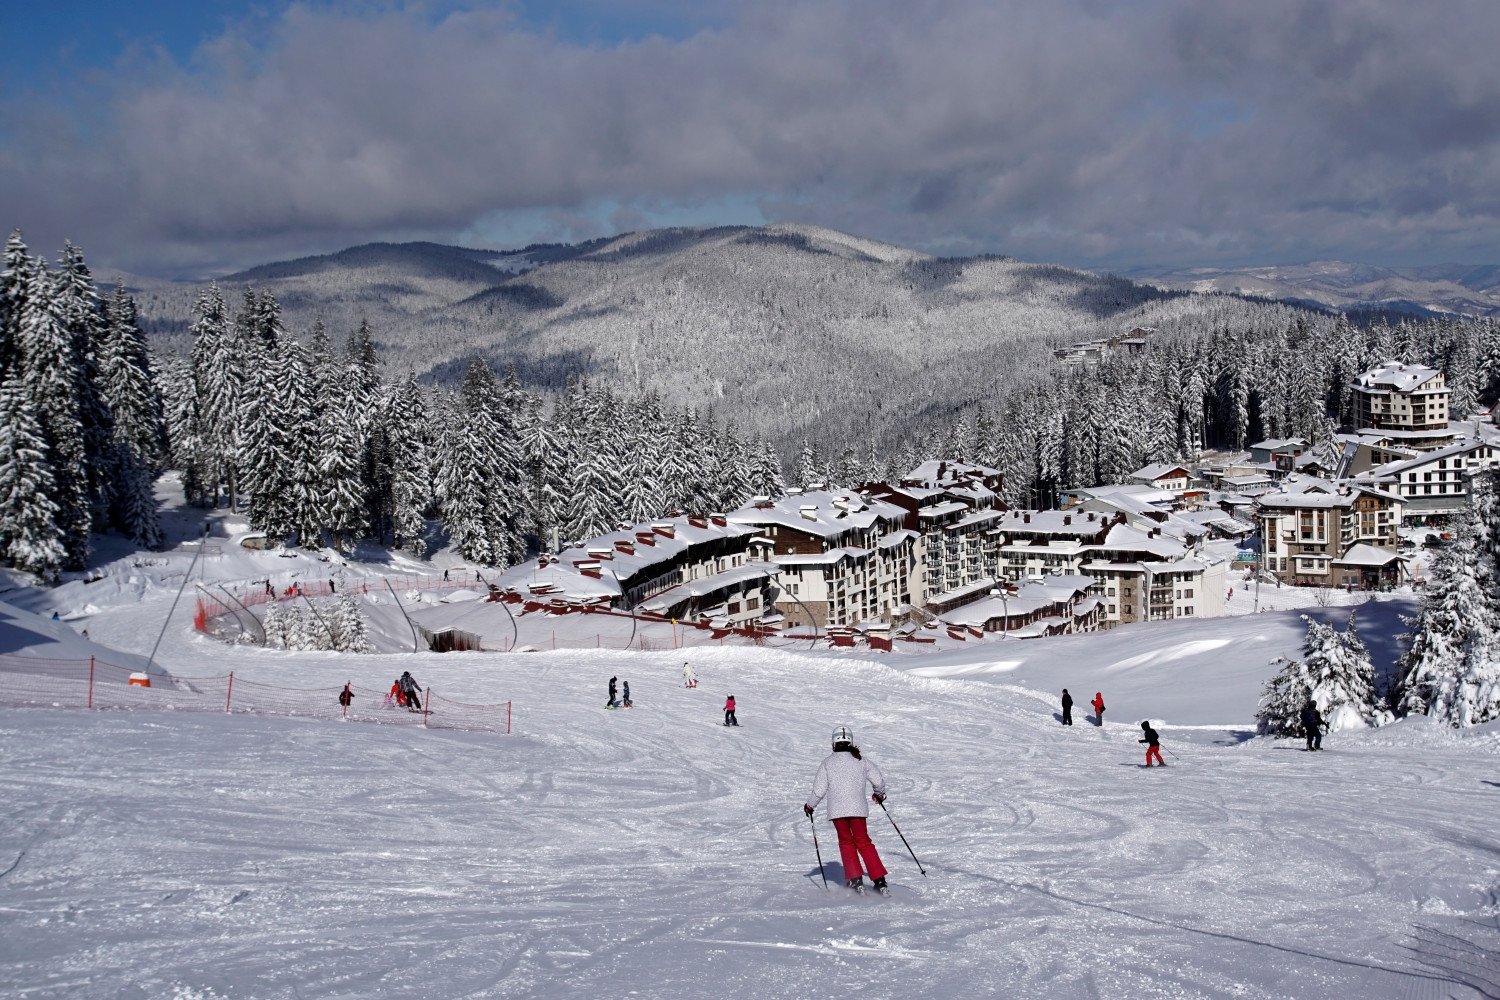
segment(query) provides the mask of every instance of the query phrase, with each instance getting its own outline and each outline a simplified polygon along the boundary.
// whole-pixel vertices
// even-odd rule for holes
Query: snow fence
[[[0,655],[0,705],[11,707],[60,708],[111,710],[192,711],[285,716],[484,732],[507,735],[512,732],[513,714],[511,702],[483,705],[465,703],[442,697],[428,687],[420,707],[402,708],[387,699],[385,689],[350,685],[354,696],[348,708],[338,703],[342,687],[301,688],[247,681],[232,674],[197,678],[152,674],[94,658],[76,660]]]

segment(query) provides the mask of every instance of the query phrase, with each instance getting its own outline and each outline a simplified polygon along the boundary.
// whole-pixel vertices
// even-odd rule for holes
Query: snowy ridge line
[[[92,660],[45,660],[41,658],[0,656],[0,669],[8,675],[0,690],[0,707],[217,712],[232,714],[257,714],[483,732],[510,735],[513,724],[512,703],[472,704],[442,697],[428,688],[420,708],[401,708],[382,689],[357,689],[349,683],[353,698],[348,708],[338,702],[343,687],[296,688],[243,680],[234,676],[182,677],[143,674]],[[11,659],[24,660],[26,669],[9,669]]]

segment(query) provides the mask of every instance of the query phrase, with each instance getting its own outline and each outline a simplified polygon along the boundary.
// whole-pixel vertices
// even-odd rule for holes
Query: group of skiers
[[[421,689],[408,670],[403,672],[393,683],[391,688],[386,697],[385,703],[388,708],[393,705],[406,708],[412,712],[422,711]]]
[[[623,696],[621,696],[620,688],[617,677],[612,676],[609,681],[608,690],[608,699],[606,707],[610,709],[625,708],[633,708],[628,680],[623,682]]]
[[[1072,707],[1074,702],[1066,687],[1062,691],[1062,724],[1066,726],[1072,726]],[[1091,704],[1095,711],[1096,725],[1102,727],[1105,705],[1101,692],[1096,692]]]

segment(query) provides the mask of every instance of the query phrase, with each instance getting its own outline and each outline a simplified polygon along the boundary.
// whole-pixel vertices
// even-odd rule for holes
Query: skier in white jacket
[[[695,688],[697,685],[697,679],[694,671],[689,662],[684,662],[683,667],[683,683],[685,688]]]
[[[864,758],[854,742],[852,730],[840,726],[832,734],[832,752],[822,763],[816,775],[811,798],[803,805],[806,816],[813,817],[816,805],[826,798],[828,815],[838,832],[840,852],[848,887],[862,893],[864,887],[861,861],[873,880],[873,887],[880,893],[886,893],[886,870],[867,832],[868,803],[865,798],[866,782],[873,788],[872,802],[881,803],[885,800],[885,783],[882,773],[873,761]]]

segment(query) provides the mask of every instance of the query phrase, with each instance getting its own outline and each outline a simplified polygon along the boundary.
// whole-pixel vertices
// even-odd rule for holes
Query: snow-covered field
[[[459,701],[516,703],[514,737],[347,723],[213,714],[0,709],[6,807],[0,815],[0,996],[24,998],[824,997],[1475,997],[1500,995],[1500,726],[1459,734],[1417,722],[1330,736],[1316,758],[1293,742],[1250,738],[1255,701],[1277,655],[1294,654],[1304,631],[1293,611],[885,658],[748,648],[692,650],[701,687],[680,687],[681,654],[569,650],[540,653],[364,656],[275,652],[221,644],[192,633],[186,613],[168,628],[156,660],[179,674],[231,671],[246,679],[333,688],[347,680],[371,697],[404,668]],[[923,877],[882,813],[870,825],[897,889],[889,900],[824,892],[802,803],[833,726],[847,723],[890,780],[889,808],[929,872]],[[0,646],[77,655],[84,625],[98,647],[149,653],[184,567],[131,585],[119,577],[5,598],[78,618],[70,625],[12,615],[0,623]],[[1401,601],[1363,606],[1361,624],[1378,662],[1390,662]],[[1170,767],[1143,770],[1138,721],[1159,720]],[[820,810],[816,826],[830,883],[841,879],[834,832]],[[604,708],[609,676],[630,680],[634,710]],[[1058,725],[1055,695],[1066,684],[1078,700],[1072,729]],[[1108,725],[1092,726],[1082,703],[1103,689]],[[742,728],[720,726],[723,697],[736,695]],[[217,572],[256,575],[232,560],[277,558],[233,554]],[[1342,621],[1349,608],[1310,609]]]

